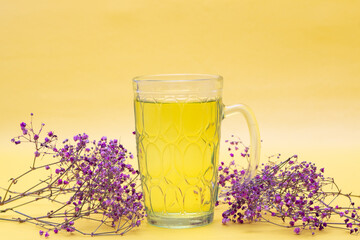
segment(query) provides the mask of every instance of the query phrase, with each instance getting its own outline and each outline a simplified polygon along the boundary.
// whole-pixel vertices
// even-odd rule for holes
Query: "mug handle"
[[[260,135],[258,125],[254,114],[251,109],[247,106],[242,104],[234,104],[236,105],[224,106],[224,113],[223,118],[239,113],[243,114],[247,122],[250,134],[250,154],[249,158],[250,158],[249,164],[246,173],[244,177],[245,181],[247,181],[254,177],[259,164],[260,154]]]

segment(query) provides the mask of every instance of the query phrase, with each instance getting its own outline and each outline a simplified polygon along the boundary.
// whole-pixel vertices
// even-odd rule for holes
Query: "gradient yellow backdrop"
[[[33,151],[27,146],[13,146],[8,140],[20,133],[19,122],[29,120],[29,113],[33,112],[37,123],[45,122],[48,130],[55,130],[62,139],[86,131],[93,139],[105,135],[112,138],[119,138],[130,150],[135,151],[135,140],[131,133],[134,128],[131,78],[137,75],[164,73],[204,73],[219,74],[224,77],[224,103],[244,103],[251,106],[257,117],[263,141],[262,161],[266,161],[266,156],[281,152],[285,157],[297,153],[301,160],[312,161],[325,167],[327,174],[335,178],[344,191],[360,194],[358,173],[360,166],[360,1],[348,0],[306,0],[248,1],[224,0],[220,1],[176,0],[108,0],[98,1],[0,0],[0,186],[5,186],[8,179],[29,168]],[[218,209],[213,225],[205,227],[176,231],[157,228],[145,224],[135,231],[128,233],[127,239],[181,239],[185,238],[212,239],[228,238],[261,239],[269,237],[284,239],[295,238],[293,231],[263,224],[221,226],[221,213]],[[4,222],[0,222],[0,239],[39,239],[36,226]],[[233,132],[246,140],[248,135],[244,121],[240,116],[223,121],[223,140]],[[330,230],[317,235],[317,239],[346,238],[346,232]],[[53,239],[63,238],[70,239],[68,234],[60,234]],[[225,159],[228,155],[222,150],[221,157]],[[75,234],[71,239],[84,238]],[[302,234],[307,239],[311,234]]]

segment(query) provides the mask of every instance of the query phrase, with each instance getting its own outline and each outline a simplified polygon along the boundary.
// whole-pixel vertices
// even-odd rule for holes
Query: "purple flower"
[[[229,222],[231,220],[227,218],[223,218],[222,220],[222,224],[225,224]]]
[[[21,141],[15,141],[16,146],[17,145],[21,143]]]
[[[57,228],[50,224],[45,223],[44,228],[51,229],[56,234],[62,229],[71,232],[75,231],[75,221],[84,216],[94,213],[102,213],[108,218],[115,222],[119,221],[119,219],[126,219],[127,223],[126,229],[139,226],[145,215],[142,199],[142,194],[136,187],[136,183],[132,181],[138,176],[139,171],[134,169],[132,165],[126,162],[134,156],[129,152],[116,140],[109,140],[104,136],[98,141],[90,141],[87,134],[80,134],[73,137],[76,143],[65,140],[63,145],[59,146],[59,150],[55,147],[50,145],[56,136],[52,131],[48,133],[43,142],[38,142],[40,133],[43,127],[41,127],[37,134],[33,134],[35,130],[31,129],[33,139],[24,138],[23,142],[31,142],[36,146],[35,157],[40,157],[48,153],[52,155],[57,161],[54,169],[56,174],[50,173],[46,182],[52,182],[39,195],[43,196],[47,195],[50,200],[54,199],[59,195],[63,195],[62,200],[57,199],[58,202],[63,204],[60,214],[65,215],[65,221]],[[48,218],[59,217],[54,215],[54,211],[47,212]],[[49,237],[49,232],[39,231],[41,236]],[[19,138],[10,140],[16,144],[20,144]],[[48,171],[51,167],[45,164],[43,167]],[[24,133],[25,131],[26,123],[21,124]],[[69,214],[76,214],[68,220]],[[51,194],[54,189],[56,194]],[[229,172],[228,167],[226,172]]]
[[[220,198],[224,198],[222,203],[228,205],[229,209],[224,212],[223,217],[223,222],[231,221],[240,223],[246,221],[252,222],[261,221],[262,216],[268,213],[283,220],[288,219],[290,227],[295,227],[297,221],[302,220],[305,229],[314,230],[322,230],[328,223],[322,223],[323,219],[328,219],[336,213],[333,207],[326,205],[324,198],[328,195],[324,192],[323,187],[329,185],[329,179],[322,176],[323,169],[318,167],[313,163],[304,161],[299,163],[296,154],[283,162],[276,164],[272,161],[267,164],[262,164],[263,168],[258,170],[258,173],[251,179],[244,179],[244,175],[239,174],[240,171],[233,162],[238,159],[234,159],[228,166],[220,164],[222,171],[219,172],[218,184],[226,189],[220,194]],[[294,231],[297,235],[302,231],[300,227],[296,227]],[[234,141],[229,145],[236,145],[240,142]],[[272,156],[276,158],[282,156],[279,154]],[[344,216],[344,213],[339,213],[340,216]],[[246,151],[242,156],[247,156]]]
[[[20,124],[21,128],[25,128],[26,127],[26,123],[24,122],[23,122]]]
[[[35,157],[39,157],[40,155],[41,154],[37,151],[35,151],[34,155],[35,153]]]

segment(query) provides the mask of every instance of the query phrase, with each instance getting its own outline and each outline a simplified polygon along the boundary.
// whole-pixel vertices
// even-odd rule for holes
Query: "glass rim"
[[[219,75],[213,74],[194,74],[183,73],[179,74],[158,74],[142,75],[134,77],[133,80],[134,83],[149,82],[191,82],[212,81],[222,81],[223,77]]]

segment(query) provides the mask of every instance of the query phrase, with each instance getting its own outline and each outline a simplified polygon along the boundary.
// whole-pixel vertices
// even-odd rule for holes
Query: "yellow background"
[[[5,186],[9,178],[17,175],[30,167],[33,150],[27,146],[13,146],[8,140],[20,133],[19,122],[29,120],[29,113],[34,112],[36,123],[45,122],[47,129],[56,131],[62,139],[86,131],[93,139],[105,135],[112,138],[119,138],[130,150],[135,151],[135,141],[131,133],[134,128],[131,78],[137,75],[164,73],[204,73],[219,74],[224,77],[224,103],[245,103],[252,107],[257,117],[263,141],[262,162],[267,156],[278,152],[286,156],[298,154],[301,160],[312,161],[325,168],[328,175],[333,176],[345,192],[360,193],[358,173],[360,166],[360,1],[348,0],[239,1],[233,0],[212,1],[188,0],[150,0],[56,1],[0,0],[0,185]],[[294,237],[293,231],[263,224],[221,226],[221,212],[217,210],[214,223],[206,227],[183,230],[166,230],[144,224],[138,229],[128,234],[127,239],[165,239],[172,238],[217,239],[224,238],[261,239],[268,237],[286,239]],[[31,225],[0,222],[0,239],[39,239],[37,227]],[[223,140],[233,132],[247,140],[245,121],[239,116],[222,122]],[[318,239],[346,238],[346,233],[329,229],[316,235]],[[60,234],[55,238],[70,239],[68,234]],[[221,156],[224,160],[229,155],[223,150]],[[75,234],[71,239],[84,238]],[[306,239],[311,234],[302,234]]]

